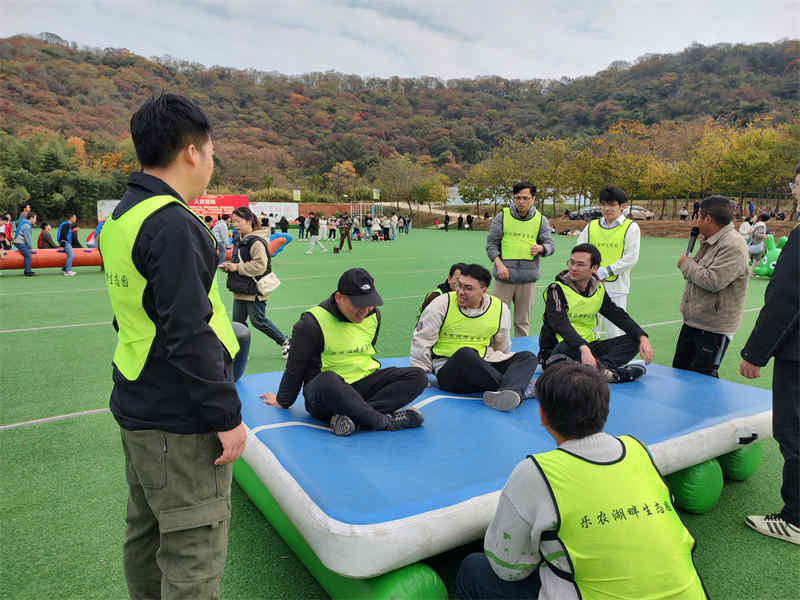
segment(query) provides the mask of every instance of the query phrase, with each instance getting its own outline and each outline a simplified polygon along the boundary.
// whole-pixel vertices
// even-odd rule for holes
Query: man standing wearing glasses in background
[[[597,277],[602,281],[607,294],[616,305],[623,309],[627,309],[627,297],[630,290],[630,272],[638,262],[641,236],[639,225],[624,215],[627,202],[626,194],[621,188],[611,186],[603,188],[598,195],[603,215],[600,219],[591,220],[578,237],[577,244],[589,243],[597,247],[601,254],[601,261]],[[624,332],[604,318],[599,317],[598,334],[606,333],[609,337],[621,336]]]
[[[566,360],[574,360],[599,370],[609,383],[621,383],[635,380],[645,374],[646,368],[639,364],[627,364],[638,352],[648,364],[653,358],[653,350],[646,334],[621,307],[617,306],[605,291],[603,283],[597,277],[601,257],[599,250],[590,244],[579,244],[573,248],[568,264],[568,268],[557,275],[556,280],[545,291],[545,311],[539,340],[540,346],[539,361],[547,368]],[[624,335],[604,340],[598,340],[595,331],[599,314],[624,331]]]
[[[534,302],[535,284],[539,277],[539,257],[553,255],[554,247],[549,222],[534,206],[536,186],[523,180],[513,186],[513,203],[493,218],[487,238],[486,247],[488,257],[494,264],[494,280],[493,295],[503,301],[509,308],[514,304],[514,337],[529,336],[530,317]]]
[[[727,198],[715,195],[706,198],[701,202],[696,224],[703,239],[696,255],[690,258],[684,252],[676,264],[687,281],[680,306],[683,322],[677,342],[672,367],[718,377],[718,370],[730,340],[739,327],[743,313],[748,281],[748,249],[744,240],[733,227],[731,205]]]

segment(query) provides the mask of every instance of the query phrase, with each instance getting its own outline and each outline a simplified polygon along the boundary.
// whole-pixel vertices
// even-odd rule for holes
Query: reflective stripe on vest
[[[629,228],[633,221],[626,218],[621,224],[611,228],[603,228],[600,224],[600,219],[590,221],[588,229],[588,237],[587,242],[597,247],[601,254],[601,259],[600,266],[605,267],[619,260],[624,253],[625,237]],[[616,274],[607,278],[606,281],[615,281],[619,278]]]
[[[372,373],[380,367],[380,363],[373,358],[375,351],[372,342],[378,329],[378,321],[377,316],[374,312],[360,323],[354,323],[347,321],[341,321],[324,308],[318,305],[306,311],[314,316],[321,328],[324,340],[324,347],[321,356],[321,371],[332,371],[341,376],[345,382],[350,383],[361,379]]]
[[[510,208],[506,207],[503,211],[503,234],[501,242],[501,259],[533,260],[530,250],[531,246],[537,242],[542,220],[542,214],[537,210],[531,219],[525,220],[518,219],[512,216]]]
[[[473,317],[465,316],[458,305],[456,292],[448,292],[448,309],[438,334],[438,339],[432,350],[434,355],[440,357],[450,357],[462,347],[469,347],[475,349],[481,357],[485,356],[486,351],[491,342],[492,337],[499,331],[502,312],[502,301],[493,296],[489,296],[490,300],[489,306],[483,314]]]
[[[144,310],[142,300],[147,281],[134,265],[132,256],[133,248],[142,224],[151,214],[168,205],[174,203],[184,208],[198,220],[208,232],[212,243],[216,246],[213,236],[201,218],[196,215],[182,202],[171,196],[163,195],[149,198],[138,203],[118,218],[109,217],[105,223],[99,242],[105,269],[106,283],[118,328],[118,338],[113,361],[120,373],[130,381],[138,379],[148,358],[156,332],[156,326]],[[219,294],[216,271],[208,295],[212,311],[209,325],[232,358],[237,354],[239,346]]]
[[[573,582],[582,599],[698,599],[707,597],[691,556],[695,542],[672,506],[669,490],[642,444],[632,437],[620,436],[625,451],[621,459],[612,463],[594,463],[559,449],[530,457],[539,468],[549,487],[558,517],[555,532],[543,532],[542,539],[554,533],[563,548],[573,573],[565,572],[546,560],[547,564],[556,575]]]
[[[567,304],[567,316],[571,325],[584,340],[591,342],[597,339],[594,329],[597,325],[597,317],[603,302],[605,290],[601,282],[597,282],[597,288],[591,297],[585,297],[559,281],[554,282],[563,290]],[[556,334],[558,342],[563,341],[563,337]],[[546,303],[547,292],[548,287],[543,294]]]

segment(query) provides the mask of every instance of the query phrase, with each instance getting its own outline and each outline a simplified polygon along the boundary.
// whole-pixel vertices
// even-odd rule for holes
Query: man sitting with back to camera
[[[601,371],[610,383],[621,383],[635,380],[646,373],[645,366],[638,364],[627,364],[638,352],[648,364],[653,358],[653,351],[646,334],[623,309],[616,305],[606,293],[603,285],[597,276],[602,254],[592,244],[578,244],[572,250],[567,269],[558,274],[555,282],[549,285],[545,292],[545,310],[539,342],[540,346],[539,359],[546,368],[562,360],[575,360]],[[598,340],[595,331],[599,314],[624,331],[625,335],[603,340]]]
[[[344,272],[338,282],[337,290],[327,299],[303,313],[293,328],[292,343],[286,367],[277,394],[267,393],[260,395],[264,402],[275,407],[288,408],[294,403],[302,385],[306,411],[317,419],[328,422],[336,436],[349,436],[358,428],[377,430],[395,430],[418,427],[423,423],[423,415],[414,407],[405,407],[427,387],[426,373],[417,368],[383,368],[374,357],[381,319],[378,308],[383,302],[374,285],[374,280],[365,269],[353,268]]]
[[[631,436],[614,437],[602,431],[609,412],[609,386],[598,371],[570,361],[546,370],[536,381],[536,396],[539,402],[541,424],[556,442],[557,449],[529,456],[515,467],[502,491],[494,516],[484,536],[484,552],[469,554],[462,563],[457,578],[457,593],[465,600],[489,598],[534,598],[547,599],[612,598],[621,599],[670,598],[693,599],[707,598],[707,593],[692,560],[695,542],[674,509],[671,493],[644,445]]]
[[[511,353],[510,325],[511,321],[509,308],[498,298],[486,293],[492,278],[488,270],[476,263],[462,266],[456,290],[435,298],[423,311],[412,338],[409,363],[435,375],[442,390],[460,394],[482,392],[484,405],[503,411],[508,411],[518,406],[523,399],[531,395],[531,379],[538,363],[536,355],[527,351]]]

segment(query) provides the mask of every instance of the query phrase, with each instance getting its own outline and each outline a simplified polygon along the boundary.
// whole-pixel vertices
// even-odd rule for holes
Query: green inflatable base
[[[388,600],[443,599],[447,598],[446,587],[436,572],[430,567],[422,563],[416,563],[370,579],[351,579],[338,574],[325,567],[287,517],[269,492],[249,465],[240,458],[234,464],[234,476],[239,485],[243,488],[251,500],[278,532],[320,584],[332,598]]]
[[[717,459],[712,459],[673,473],[665,478],[675,498],[676,505],[688,512],[696,514],[704,514],[713,508],[719,500],[723,486],[723,474],[721,466]]]
[[[763,449],[761,442],[753,442],[717,458],[720,464],[725,478],[730,480],[743,481],[752,475],[758,468],[762,459]]]

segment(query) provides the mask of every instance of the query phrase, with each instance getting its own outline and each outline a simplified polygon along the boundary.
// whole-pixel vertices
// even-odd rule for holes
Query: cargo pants
[[[129,490],[124,547],[124,568],[130,596],[134,600],[159,598],[172,599],[197,599],[220,598],[220,582],[226,559],[230,514],[231,464],[217,466],[212,463],[223,451],[215,432],[199,434],[178,434],[155,430],[123,430],[122,435],[126,474]]]

